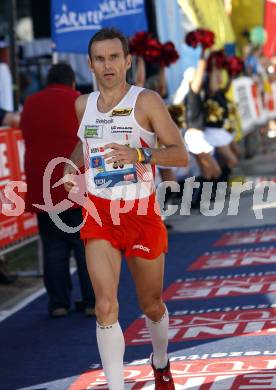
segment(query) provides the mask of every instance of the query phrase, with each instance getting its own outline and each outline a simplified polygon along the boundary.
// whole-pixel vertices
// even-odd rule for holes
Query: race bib
[[[137,183],[137,175],[136,168],[134,164],[127,164],[107,163],[103,156],[112,150],[110,149],[104,149],[104,147],[108,142],[103,143],[98,143],[94,146],[90,146],[90,154],[89,158],[90,164],[90,177],[92,181],[93,188],[99,188],[103,187],[108,188],[112,187],[117,186],[127,185],[133,183]],[[128,145],[127,141],[120,142],[119,140],[115,142],[121,144]]]

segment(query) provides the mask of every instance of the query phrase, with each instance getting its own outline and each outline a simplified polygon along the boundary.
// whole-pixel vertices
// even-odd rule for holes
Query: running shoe
[[[150,360],[152,369],[153,369],[155,381],[155,390],[175,390],[175,388],[173,378],[170,369],[170,364],[169,359],[166,367],[162,369],[158,369],[154,367],[153,360],[153,355],[151,355]]]

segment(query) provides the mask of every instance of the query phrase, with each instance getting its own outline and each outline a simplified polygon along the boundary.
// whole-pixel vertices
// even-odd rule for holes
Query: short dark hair
[[[105,40],[118,38],[121,42],[123,50],[125,57],[129,54],[129,50],[128,41],[127,37],[123,35],[120,31],[115,28],[111,27],[113,28],[104,28],[100,30],[96,33],[93,36],[90,40],[88,46],[88,53],[90,60],[91,58],[91,48],[93,43]]]
[[[57,63],[59,64],[52,65],[52,66],[49,71],[47,77],[47,84],[52,84],[57,83],[72,86],[75,81],[75,76],[74,72],[72,68],[69,64],[63,63]]]

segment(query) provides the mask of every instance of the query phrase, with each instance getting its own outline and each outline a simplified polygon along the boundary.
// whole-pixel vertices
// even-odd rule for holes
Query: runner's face
[[[91,54],[90,67],[94,73],[98,84],[103,87],[110,88],[114,87],[120,84],[126,80],[126,71],[130,68],[131,64],[131,56],[129,55],[125,57],[121,41],[117,38],[113,39],[109,39],[101,41],[97,41],[92,44],[91,50]]]

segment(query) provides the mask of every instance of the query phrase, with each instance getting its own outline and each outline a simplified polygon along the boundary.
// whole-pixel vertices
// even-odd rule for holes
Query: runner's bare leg
[[[146,323],[152,339],[153,349],[153,363],[156,368],[163,368],[167,365],[168,359],[167,353],[168,341],[168,336],[169,316],[165,304],[163,303],[162,296],[164,272],[164,254],[161,254],[159,257],[153,260],[149,260],[137,257],[128,258],[128,266],[135,283],[138,302],[141,309],[146,316]]]
[[[117,295],[121,266],[121,255],[120,251],[114,248],[108,241],[101,239],[89,239],[86,245],[86,257],[88,270],[95,294],[96,300],[96,304],[95,308],[97,319],[97,327],[96,331],[98,347],[104,371],[108,384],[110,390],[124,390],[123,358],[125,349],[125,343],[123,333],[118,320],[118,304]]]

